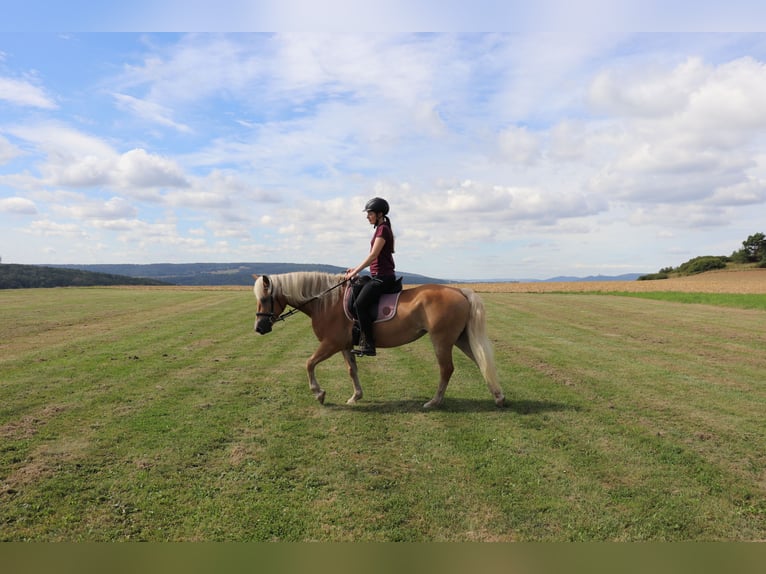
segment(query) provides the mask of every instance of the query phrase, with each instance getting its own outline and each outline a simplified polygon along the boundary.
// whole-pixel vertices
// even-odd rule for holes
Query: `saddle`
[[[402,278],[399,277],[391,291],[381,295],[377,303],[377,310],[375,322],[381,322],[390,320],[395,317],[399,297],[403,288],[402,285]],[[351,284],[351,288],[346,290],[344,296],[344,310],[348,319],[356,323],[357,319],[355,304],[356,298],[365,284],[373,279],[368,276],[364,276]]]

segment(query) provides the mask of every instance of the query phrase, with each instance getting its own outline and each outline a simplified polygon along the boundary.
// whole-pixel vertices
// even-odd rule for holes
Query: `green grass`
[[[675,292],[669,291],[667,292],[605,292],[604,294],[632,297],[636,297],[677,303],[700,304],[747,309],[753,309],[766,310],[766,294],[743,294],[721,293],[695,293]]]
[[[160,289],[56,289],[0,292],[0,539],[9,541],[234,540],[354,541],[533,540],[759,540],[766,538],[766,432],[762,421],[766,405],[764,312],[595,295],[485,294],[484,298],[508,408],[497,409],[476,367],[456,352],[456,369],[442,409],[424,412],[420,406],[435,392],[437,368],[428,339],[359,361],[365,397],[357,406],[344,405],[353,391],[340,356],[321,364],[316,373],[328,394],[325,407],[313,400],[305,376],[305,360],[317,345],[306,316],[297,314],[263,337],[253,334],[254,306],[252,292]]]

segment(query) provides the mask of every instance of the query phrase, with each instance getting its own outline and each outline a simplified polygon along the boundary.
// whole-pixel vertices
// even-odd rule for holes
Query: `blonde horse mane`
[[[271,296],[283,295],[291,306],[300,306],[331,288],[336,286],[345,279],[343,274],[333,274],[321,272],[293,272],[284,274],[268,275],[271,286]],[[320,304],[323,308],[337,302],[341,296],[343,290],[339,288],[324,294],[320,299]],[[265,296],[263,282],[259,276],[254,287],[256,298],[261,299]]]

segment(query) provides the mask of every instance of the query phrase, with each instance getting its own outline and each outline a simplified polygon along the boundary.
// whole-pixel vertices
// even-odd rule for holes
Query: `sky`
[[[443,278],[480,280],[650,273],[700,255],[730,255],[751,233],[766,232],[766,38],[740,10],[727,12],[731,20],[712,20],[701,1],[654,20],[630,3],[590,2],[597,16],[545,3],[506,3],[496,21],[488,11],[441,10],[433,18],[433,3],[388,1],[386,9],[361,11],[354,2],[333,2],[331,8],[348,16],[340,21],[316,2],[218,2],[215,9],[191,0],[124,4],[77,2],[48,3],[47,18],[28,19],[43,3],[31,0],[10,10],[0,28],[0,255],[3,263],[47,264],[236,262],[292,262],[355,266],[366,256],[372,231],[362,210],[367,200],[378,195],[390,201],[398,270]]]

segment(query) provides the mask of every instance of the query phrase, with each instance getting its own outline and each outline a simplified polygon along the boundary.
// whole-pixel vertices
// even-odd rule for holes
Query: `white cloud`
[[[178,250],[197,252],[204,249],[207,244],[206,238],[185,237],[179,233],[176,225],[171,222],[152,222],[141,220],[121,220],[108,224],[112,229],[122,231],[118,236],[118,240],[127,246],[134,257],[140,257],[142,252],[150,252],[159,253],[158,249],[172,249],[163,253],[173,261],[177,260]]]
[[[706,143],[725,147],[741,142],[754,135],[761,133],[766,126],[766,65],[748,56],[723,64],[712,70],[703,84],[690,94],[688,110],[680,125],[699,132]]]
[[[586,132],[586,126],[583,121],[573,120],[565,120],[553,126],[549,133],[549,143],[548,154],[552,160],[557,162],[574,161],[580,160],[592,154],[592,150],[586,148],[589,142]]]
[[[106,153],[99,155],[85,155],[64,158],[50,154],[48,163],[41,168],[49,185],[62,186],[74,188],[87,187],[111,187],[124,189],[128,192],[134,189],[148,189],[164,187],[186,187],[188,183],[180,167],[172,160],[148,153],[142,149],[134,149],[119,155],[110,149]]]
[[[539,138],[524,127],[510,127],[501,131],[498,135],[498,142],[501,158],[514,163],[523,164],[530,164],[535,162],[538,158],[540,153],[539,145]]]
[[[590,85],[589,94],[590,103],[598,111],[621,116],[646,118],[667,116],[684,111],[689,105],[691,96],[704,82],[710,73],[699,58],[691,58],[671,71],[642,64],[621,68],[611,68],[598,73]]]
[[[178,43],[165,46],[155,44],[149,46],[150,50],[139,65],[126,65],[123,73],[112,82],[119,88],[121,104],[135,107],[141,100],[124,93],[129,90],[146,92],[146,102],[153,102],[152,107],[163,109],[172,104],[182,105],[189,102],[203,100],[214,95],[244,94],[269,66],[270,59],[254,48],[263,40],[258,36],[228,37],[220,35],[191,35],[184,36]]]
[[[137,216],[137,209],[123,198],[119,197],[113,197],[106,201],[94,200],[84,198],[79,204],[63,206],[58,210],[63,214],[71,218],[82,220],[122,220],[126,218]]]
[[[7,139],[0,135],[0,165],[4,164],[17,157],[21,154],[21,151],[12,144]]]
[[[58,106],[55,101],[48,96],[42,89],[26,81],[5,77],[0,77],[0,101],[5,101],[13,105],[24,107],[38,108],[48,110],[55,110]]]
[[[137,148],[121,154],[115,151],[112,146],[101,138],[84,133],[58,122],[8,127],[9,132],[35,146],[44,157],[38,165],[42,184],[72,188],[113,187],[130,190],[134,188],[185,187],[189,185],[187,178],[175,161]]]
[[[613,140],[613,156],[601,170],[590,178],[589,189],[649,206],[653,204],[711,201],[720,205],[729,197],[733,204],[764,202],[759,185],[749,173],[757,165],[750,146],[757,145],[766,123],[766,66],[749,58],[741,58],[715,66],[705,65],[694,57],[671,69],[644,71],[635,69],[601,72],[591,85],[591,102],[619,116],[611,121],[620,137]],[[708,226],[712,218],[699,216],[691,219]]]
[[[75,239],[79,239],[88,237],[87,232],[79,225],[72,223],[59,223],[48,219],[33,221],[26,231],[27,233],[49,237],[58,237]]]
[[[7,198],[0,198],[0,212],[4,212],[13,214],[28,215],[33,215],[38,213],[37,207],[35,203],[28,199],[20,197],[11,197]]]
[[[133,97],[128,95],[115,93],[113,96],[118,104],[118,108],[126,110],[147,121],[161,126],[170,127],[182,133],[189,133],[192,131],[190,127],[184,124],[176,122],[172,118],[172,111],[166,107],[155,103]]]
[[[720,187],[716,189],[711,199],[711,203],[726,206],[737,206],[766,204],[766,181],[760,180],[753,178],[747,180],[737,184],[726,187]]]
[[[163,187],[187,187],[189,183],[181,168],[172,159],[149,153],[143,149],[134,149],[120,155],[113,167],[113,181],[119,185],[127,188],[134,187],[144,188]]]
[[[86,134],[59,121],[49,121],[13,125],[7,128],[8,133],[33,144],[53,159],[64,162],[87,156],[108,156],[114,153],[111,147],[100,138]]]

